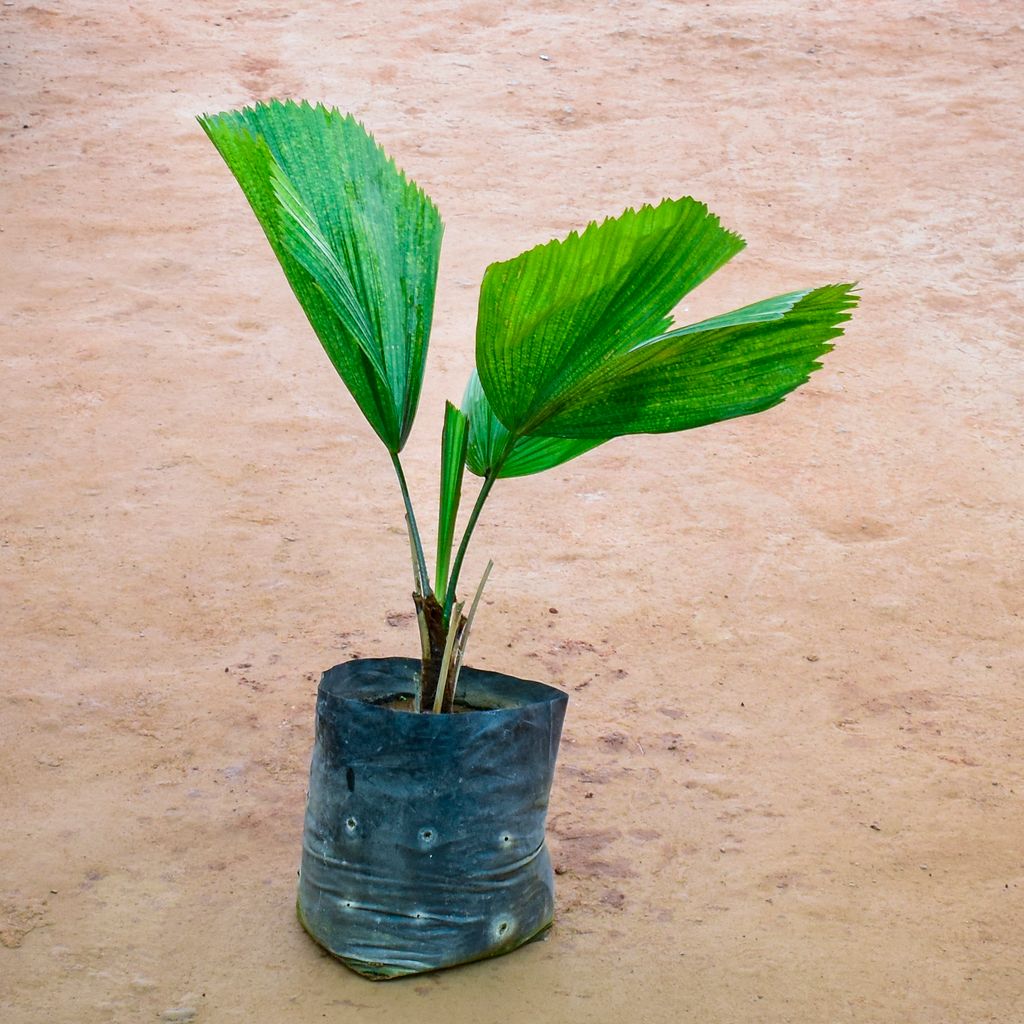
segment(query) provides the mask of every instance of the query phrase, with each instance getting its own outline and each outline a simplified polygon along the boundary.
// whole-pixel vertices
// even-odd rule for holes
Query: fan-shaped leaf
[[[776,405],[821,365],[817,359],[833,347],[829,341],[843,333],[838,325],[848,319],[857,299],[848,283],[780,296],[655,338],[607,361],[571,392],[538,431],[560,437],[593,438],[610,434],[675,432],[761,411]]]
[[[584,232],[538,246],[509,261],[489,266],[481,288],[477,334],[477,365],[483,388],[500,422],[517,436],[529,434],[559,408],[563,395],[589,376],[604,360],[664,331],[670,325],[668,314],[681,298],[744,247],[742,238],[723,229],[707,207],[688,197],[627,211],[618,218],[591,224]]]
[[[433,203],[394,164],[355,119],[322,106],[276,102],[200,118],[200,122],[241,185],[319,339],[368,420],[392,453],[403,447],[417,407],[430,328],[442,225]]]

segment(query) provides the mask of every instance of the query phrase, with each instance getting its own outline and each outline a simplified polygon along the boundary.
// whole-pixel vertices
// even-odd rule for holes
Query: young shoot
[[[546,471],[620,435],[680,431],[768,410],[809,379],[858,303],[853,284],[835,284],[789,292],[691,325],[675,326],[671,313],[684,297],[742,250],[745,243],[695,198],[683,197],[640,206],[487,267],[481,286],[475,348],[476,364],[459,407],[446,404],[441,444],[437,547],[432,580],[400,456],[417,412],[428,346],[443,225],[436,207],[352,116],[317,104],[273,101],[198,119],[238,181],[324,351],[393,462],[409,537],[421,651],[417,711],[451,712],[469,633],[491,566],[489,561],[466,617],[459,582],[474,530],[496,481]],[[466,469],[483,480],[457,547],[457,520]]]

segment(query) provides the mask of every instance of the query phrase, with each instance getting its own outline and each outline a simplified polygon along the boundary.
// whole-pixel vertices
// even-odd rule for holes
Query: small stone
[[[195,1019],[198,1013],[194,1008],[182,1006],[168,1009],[161,1013],[159,1019],[170,1024],[187,1024]]]
[[[539,59],[548,63],[551,59],[550,55],[541,53],[543,54],[539,54]]]

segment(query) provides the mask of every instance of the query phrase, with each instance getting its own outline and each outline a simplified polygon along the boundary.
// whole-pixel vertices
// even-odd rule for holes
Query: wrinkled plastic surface
[[[386,978],[429,971],[509,952],[548,929],[554,914],[554,878],[543,831],[567,696],[543,684],[464,667],[458,697],[476,711],[451,714],[417,714],[378,706],[384,698],[412,694],[418,661],[394,658],[354,660],[324,672],[319,688],[298,900],[299,920],[314,939],[351,968],[371,978]]]

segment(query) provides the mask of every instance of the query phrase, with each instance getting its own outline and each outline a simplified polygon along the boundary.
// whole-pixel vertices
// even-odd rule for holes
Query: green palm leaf
[[[531,433],[558,408],[563,397],[606,360],[668,329],[670,312],[684,296],[744,247],[742,238],[722,228],[706,206],[688,197],[627,211],[618,218],[592,224],[583,232],[539,246],[509,261],[489,266],[481,287],[477,334],[477,365],[483,388],[500,422],[517,436]]]
[[[442,434],[441,470],[436,571],[434,585],[438,593],[444,594],[448,584],[448,575],[466,460],[469,424],[466,415],[447,401]]]
[[[470,454],[470,469],[499,465],[501,452],[513,452],[500,475],[509,475],[513,456],[521,472],[535,472],[580,453],[569,442],[598,444],[615,435],[683,430],[768,409],[809,378],[857,301],[852,285],[834,285],[781,295],[687,327],[671,329],[667,314],[678,300],[741,249],[743,240],[724,230],[702,204],[683,198],[640,209],[531,250],[510,261],[488,267],[481,290],[477,351],[481,396],[472,395]]]
[[[413,182],[407,179],[355,119],[319,105],[272,102],[199,119],[203,127],[241,185],[323,347],[375,431],[394,454],[403,447],[418,405],[431,321],[442,225],[435,206]]]
[[[858,303],[851,284],[839,284],[780,296],[710,320],[661,335],[605,363],[572,392],[565,395],[563,405],[536,429],[541,433],[581,439],[636,433],[657,433],[679,431],[758,412],[777,405],[821,365],[818,358],[833,348],[829,341],[844,333],[838,325],[850,319],[848,311]]]

